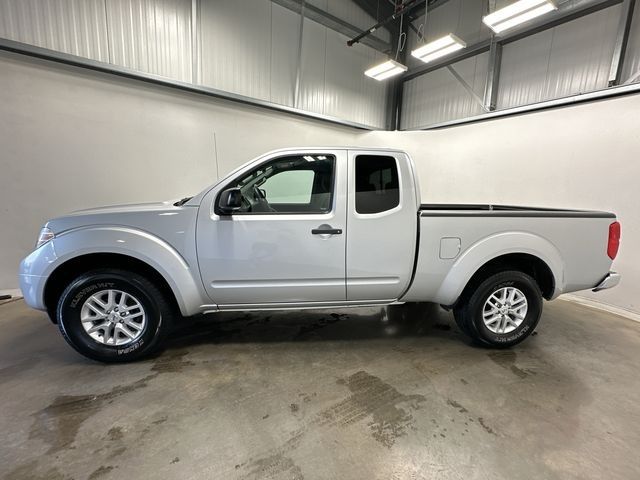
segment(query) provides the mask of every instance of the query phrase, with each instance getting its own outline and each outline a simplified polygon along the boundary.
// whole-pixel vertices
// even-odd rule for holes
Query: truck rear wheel
[[[539,321],[542,311],[542,295],[539,287],[534,279],[525,273],[518,271],[504,271],[490,276],[480,283],[475,290],[468,293],[454,310],[456,322],[462,331],[473,339],[485,345],[498,348],[505,348],[518,344],[530,335],[535,329]]]
[[[65,340],[77,351],[88,358],[104,362],[123,362],[135,360],[151,353],[160,347],[170,328],[173,310],[158,288],[146,278],[136,273],[117,269],[99,269],[81,275],[71,282],[60,296],[56,312],[58,326]]]

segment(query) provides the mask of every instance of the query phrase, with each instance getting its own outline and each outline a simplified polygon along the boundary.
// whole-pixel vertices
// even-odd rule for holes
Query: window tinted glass
[[[356,172],[355,176],[356,190],[356,212],[363,214],[377,213],[392,209],[399,205],[399,183],[396,162],[392,156],[362,155],[356,157]]]
[[[309,154],[309,155],[281,157],[261,165],[228,187],[240,187],[242,195],[242,207],[239,213],[249,214],[254,213],[325,213],[330,211],[333,190],[335,161],[333,156],[327,155]]]

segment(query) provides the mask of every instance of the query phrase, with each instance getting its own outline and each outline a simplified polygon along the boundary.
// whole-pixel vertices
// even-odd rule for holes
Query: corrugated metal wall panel
[[[104,0],[0,0],[0,36],[9,39],[104,62],[109,62],[105,8]]]
[[[606,88],[621,10],[619,4],[509,44],[504,47],[498,96],[498,108],[505,108]]]
[[[270,101],[287,106],[294,106],[293,98],[295,86],[295,79],[297,71],[299,26],[300,15],[273,3],[272,7],[271,56]]]
[[[482,17],[485,12],[485,2],[474,0],[450,0],[438,8],[430,10],[427,17],[427,27],[426,42],[432,41],[449,33],[453,33],[465,40],[468,44],[477,42],[490,36],[491,30],[482,23]]]
[[[503,49],[502,60],[497,103],[500,108],[517,105],[523,105],[543,101],[548,74],[549,53],[552,47],[553,29],[549,29],[517,42],[506,45]]]
[[[201,81],[203,85],[264,100],[269,100],[270,93],[271,19],[271,2],[267,0],[218,0],[214,2],[205,1],[201,2],[200,32],[201,52]]]
[[[359,99],[360,123],[365,123],[381,128],[387,128],[387,110],[389,98],[388,93],[389,83],[384,81],[380,82],[374,80],[366,76],[361,73],[362,82],[361,95]],[[387,59],[387,57],[378,51],[364,47],[367,53],[362,57],[361,71],[368,69],[373,64],[378,64]],[[355,76],[358,72],[354,71]]]
[[[636,3],[630,31],[625,59],[623,66],[622,81],[624,83],[640,73],[640,4]],[[634,80],[636,82],[640,82],[640,76]]]
[[[325,76],[326,54],[327,28],[305,18],[303,33],[302,53],[301,82],[297,107],[301,109],[317,113],[324,113],[325,97]]]
[[[384,126],[386,98],[386,82],[379,82],[366,76],[362,73],[370,66],[378,61],[382,61],[382,55],[377,55],[375,50],[360,44],[345,48],[347,37],[331,30],[327,31],[325,78],[325,104],[324,113],[339,118],[345,118],[362,123],[366,122],[380,127]]]
[[[138,71],[152,73],[187,82],[192,82],[230,92],[381,128],[385,125],[387,82],[380,83],[364,76],[364,70],[384,58],[381,54],[363,44],[347,47],[347,38],[308,19],[304,20],[300,90],[298,104],[293,101],[297,70],[300,16],[267,0],[200,0],[197,15],[197,78],[193,78],[192,1],[186,0],[0,0],[0,35],[18,41],[111,63]],[[316,0],[320,7],[351,23],[365,27],[375,21],[353,3],[342,0]]]
[[[191,32],[191,0],[108,0],[106,3],[111,63],[136,70],[156,74],[183,81],[192,81]]]
[[[441,68],[406,82],[404,86],[401,125],[401,129],[415,129],[446,121],[480,114],[484,111],[479,103],[460,83],[447,68]],[[486,81],[488,62],[488,53],[484,53],[452,64],[455,70],[469,85],[478,96],[482,97]]]

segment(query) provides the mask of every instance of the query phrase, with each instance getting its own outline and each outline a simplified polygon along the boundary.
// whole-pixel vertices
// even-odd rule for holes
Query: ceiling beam
[[[420,19],[420,17],[424,16],[425,10],[425,3],[421,2],[411,9],[408,15],[410,23]],[[443,5],[450,0],[429,0],[428,7],[429,12]]]
[[[416,5],[417,5],[420,0],[407,0],[394,9],[393,14],[381,20],[378,20],[376,24],[364,30],[347,42],[348,47],[354,45],[352,44],[358,43],[372,35],[377,30],[389,24],[394,24],[396,20],[399,20]]]
[[[403,95],[404,83],[401,78],[392,78],[387,91],[387,126],[388,130],[399,130],[400,126],[402,113]],[[397,49],[397,43],[400,38],[400,33],[404,34],[405,42],[408,34],[409,25],[409,21],[402,21],[402,32],[398,31],[395,45]],[[403,64],[406,64],[407,49],[403,47],[402,51],[397,50],[396,56],[396,60]]]
[[[382,18],[386,18],[394,14],[394,8],[392,4],[385,0],[353,0],[354,3],[364,11],[377,23]],[[383,27],[393,36],[398,36],[398,25],[397,24],[388,24]]]
[[[487,74],[485,82],[485,86],[483,102],[483,108],[487,111],[492,111],[496,109],[497,103],[497,97],[501,65],[502,57],[502,44],[492,41],[490,45]]]
[[[362,29],[351,24],[309,3],[305,3],[304,12],[305,17],[327,27],[350,38],[362,33]],[[370,35],[360,42],[366,45],[385,54],[389,54],[392,50],[391,44],[373,35]],[[271,0],[272,2],[296,13],[301,15],[302,7],[302,0]]]

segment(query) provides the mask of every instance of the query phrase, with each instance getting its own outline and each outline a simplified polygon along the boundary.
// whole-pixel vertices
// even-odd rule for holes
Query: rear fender
[[[482,239],[465,250],[453,265],[440,287],[436,295],[436,302],[445,305],[451,305],[455,303],[474,274],[489,261],[506,254],[522,253],[531,255],[539,258],[546,263],[554,277],[555,288],[552,298],[557,297],[562,291],[564,284],[564,264],[559,251],[553,244],[544,238],[527,232],[502,232]]]

